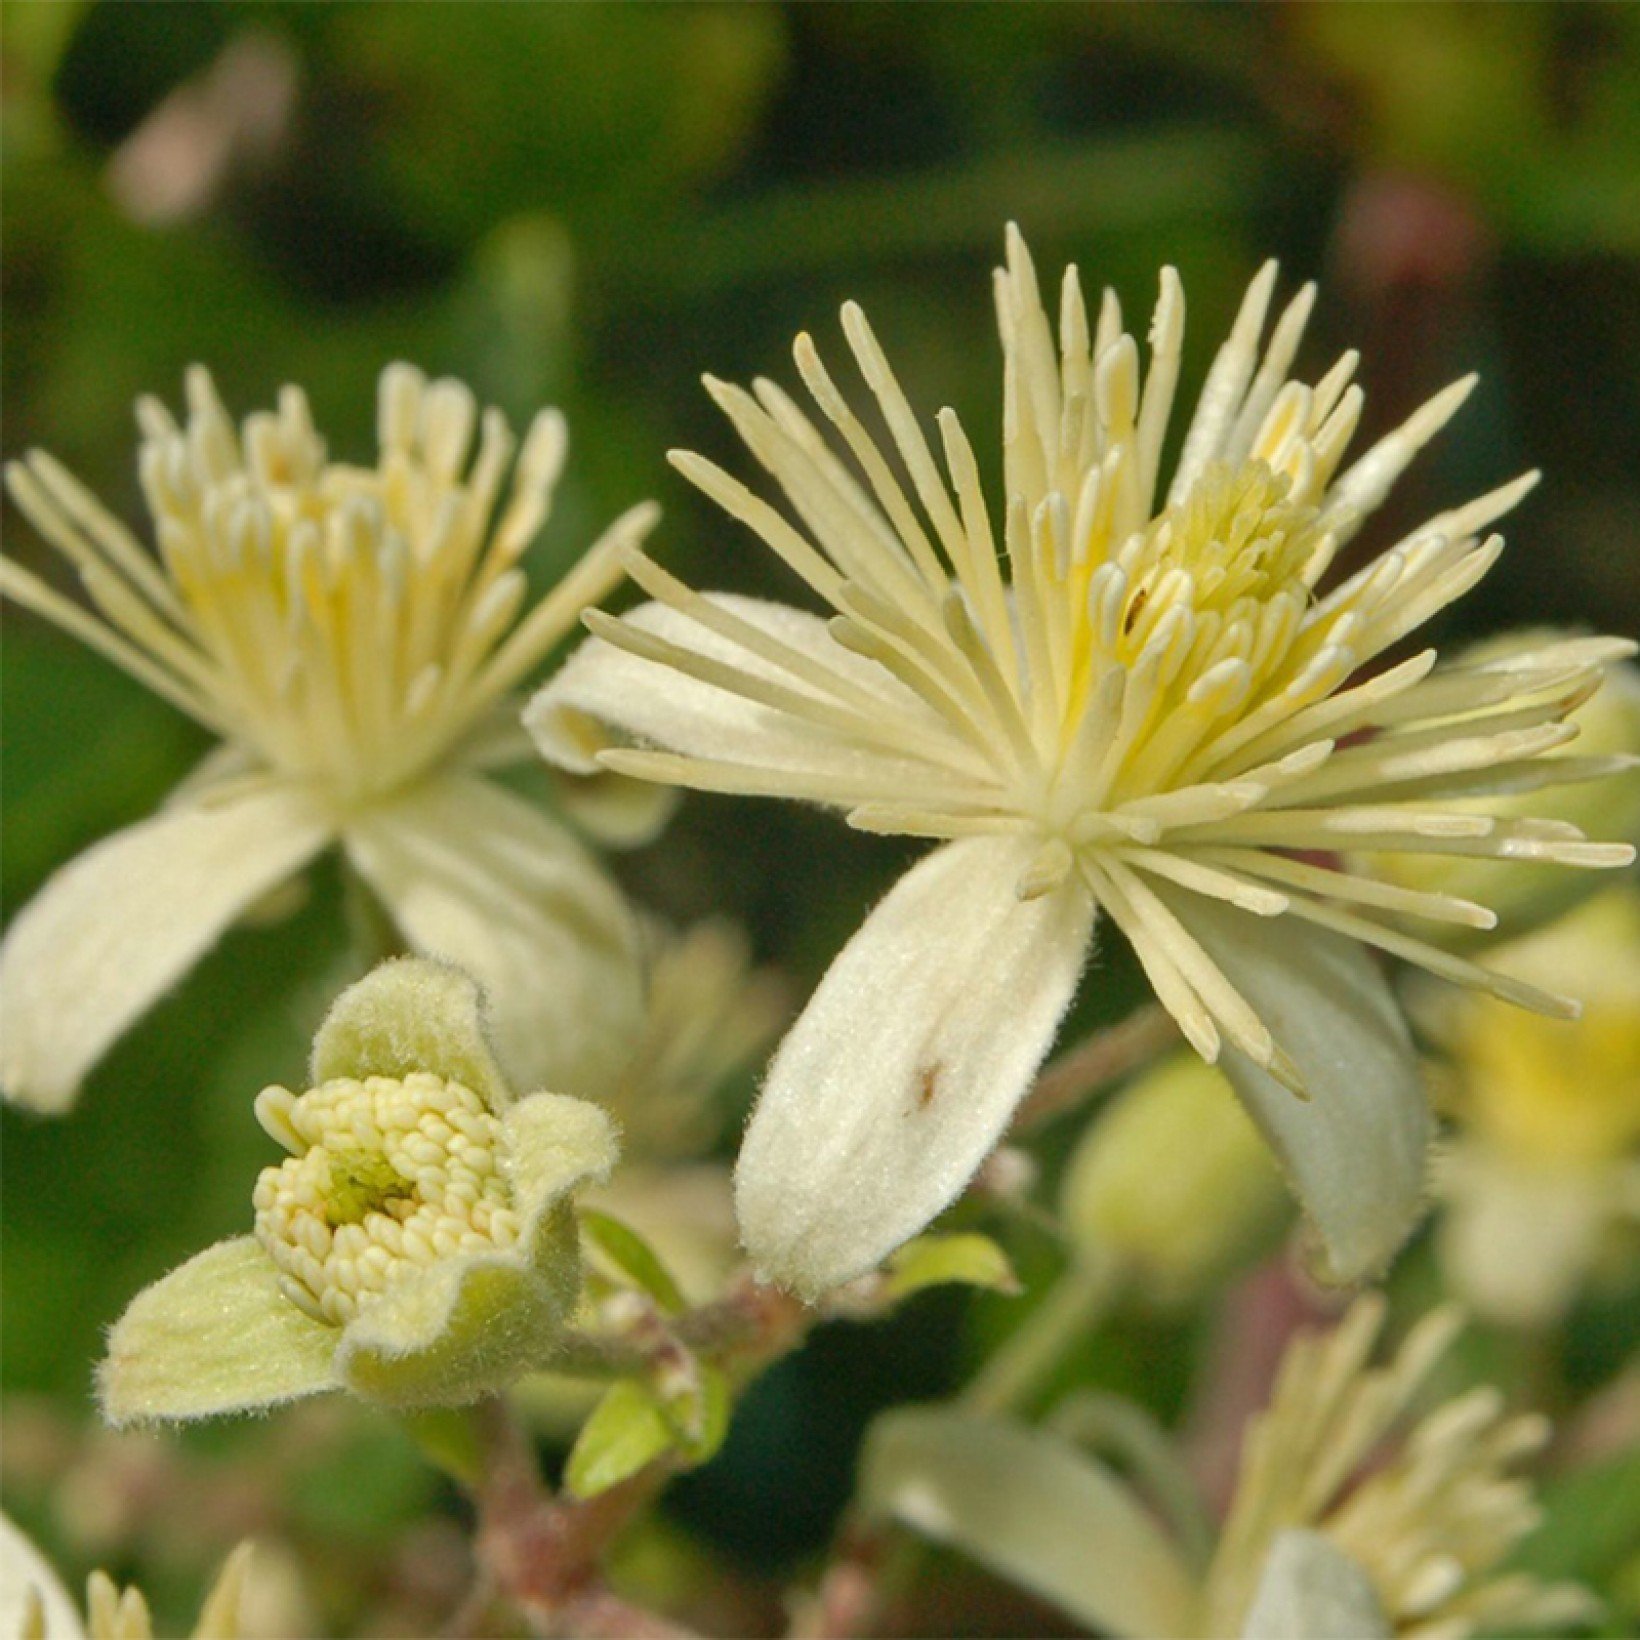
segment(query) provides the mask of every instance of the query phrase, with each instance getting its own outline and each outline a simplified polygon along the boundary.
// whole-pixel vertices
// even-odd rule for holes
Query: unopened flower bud
[[[113,1331],[101,1378],[104,1411],[113,1422],[188,1418],[259,1407],[338,1387],[396,1407],[456,1405],[499,1390],[549,1356],[579,1294],[578,1227],[568,1199],[577,1186],[607,1177],[617,1152],[613,1125],[601,1108],[553,1093],[513,1099],[482,1032],[477,988],[458,971],[416,958],[380,967],[341,996],[316,1039],[309,1091],[269,1088],[257,1099],[257,1118],[291,1155],[263,1172],[254,1191],[255,1233],[213,1246],[138,1296]]]
[[[1260,1136],[1221,1074],[1192,1054],[1179,1053],[1165,1061],[1123,1091],[1091,1125],[1069,1164],[1061,1199],[1063,1218],[1073,1239],[1116,1253],[1132,1264],[1153,1295],[1164,1302],[1185,1300],[1249,1254],[1281,1221],[1286,1206],[1283,1186]]]

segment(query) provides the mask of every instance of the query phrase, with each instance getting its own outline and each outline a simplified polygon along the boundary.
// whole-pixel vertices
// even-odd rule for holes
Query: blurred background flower
[[[1624,632],[1640,626],[1640,14],[1634,6],[667,5],[64,4],[5,4],[0,213],[5,456],[49,447],[129,524],[141,520],[128,407],[202,360],[235,406],[301,381],[339,459],[363,459],[372,447],[370,384],[390,358],[461,377],[518,425],[552,402],[575,429],[575,458],[527,571],[544,588],[606,520],[645,494],[667,509],[651,549],[687,581],[779,595],[776,571],[664,469],[668,445],[732,460],[732,438],[697,383],[703,369],[737,381],[776,367],[799,328],[834,344],[839,303],[860,300],[919,405],[958,404],[977,446],[1000,436],[987,273],[1011,216],[1047,267],[1069,260],[1143,306],[1162,262],[1178,264],[1193,303],[1181,390],[1193,392],[1254,268],[1274,253],[1291,285],[1319,276],[1327,298],[1301,367],[1362,347],[1373,436],[1467,369],[1483,373],[1474,401],[1358,545],[1367,554],[1443,504],[1537,465],[1547,478],[1509,520],[1504,560],[1434,635],[1444,648],[1525,623]],[[244,928],[94,1074],[87,1103],[63,1125],[2,1112],[4,1385],[80,1442],[100,1334],[141,1286],[241,1222],[245,1172],[272,1159],[248,1112],[258,1087],[299,1077],[308,1039],[347,962],[323,871],[308,905],[277,926]],[[859,1430],[884,1404],[941,1393],[1029,1300],[932,1294],[874,1331],[829,1329],[755,1390],[718,1459],[669,1494],[667,1521],[760,1575],[821,1542],[849,1488]],[[419,1461],[383,1424],[325,1411],[325,1435],[274,1465],[293,1425],[218,1431],[169,1449],[186,1474],[231,1477],[318,1569],[304,1584],[322,1627],[417,1630],[460,1598],[460,1541]],[[36,620],[4,611],[6,844],[0,890],[15,911],[56,864],[157,802],[207,748],[202,733]],[[680,926],[717,912],[746,926],[756,961],[783,966],[798,998],[915,851],[849,834],[804,808],[688,797],[662,844],[621,858],[623,886]],[[1477,1327],[1454,1352],[1557,1414],[1605,1391],[1640,1345],[1634,1285],[1585,1291],[1533,1345]],[[112,1549],[68,1530],[50,1462],[25,1482],[12,1462],[18,1400],[7,1400],[6,1503],[77,1589],[96,1563],[147,1589],[160,1632],[183,1632],[233,1535],[154,1565],[161,1509]],[[1607,1434],[1594,1473],[1549,1486],[1540,1573],[1593,1580],[1613,1601],[1614,1633],[1636,1612],[1640,1463]],[[1064,1363],[1069,1380],[1138,1396],[1164,1422],[1180,1415],[1223,1301],[1106,1330]],[[1109,939],[1066,1037],[1125,1013],[1144,990],[1130,955]],[[1009,1249],[1032,1291],[1063,1254],[1024,1218]],[[742,1068],[717,1095],[718,1155],[731,1155],[753,1074]],[[1427,1242],[1402,1262],[1399,1294],[1421,1306],[1441,1281]],[[1065,1118],[1032,1141],[1051,1189],[1080,1126]],[[8,509],[6,551],[57,577],[46,550]]]

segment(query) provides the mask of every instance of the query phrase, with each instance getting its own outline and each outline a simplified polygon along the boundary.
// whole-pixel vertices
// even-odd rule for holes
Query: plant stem
[[[960,1397],[961,1404],[970,1411],[999,1414],[1019,1411],[1038,1393],[1071,1347],[1095,1325],[1120,1291],[1123,1271],[1118,1263],[1082,1253],[1073,1260],[1037,1307],[981,1368]]]
[[[1178,1040],[1178,1028],[1161,1005],[1149,1004],[1114,1026],[1100,1030],[1060,1055],[1044,1069],[1014,1116],[1009,1136],[1016,1137],[1042,1125],[1074,1106],[1082,1099],[1147,1064]]]
[[[472,1492],[479,1517],[475,1551],[484,1580],[523,1614],[537,1633],[545,1635],[626,1635],[655,1638],[683,1636],[690,1632],[618,1598],[601,1581],[599,1565],[616,1538],[671,1477],[671,1464],[660,1460],[591,1499],[555,1498],[542,1484],[532,1447],[505,1403],[497,1397],[480,1410],[487,1441],[485,1471]]]

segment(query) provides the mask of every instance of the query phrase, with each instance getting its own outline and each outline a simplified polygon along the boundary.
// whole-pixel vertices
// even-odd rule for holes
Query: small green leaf
[[[666,1313],[679,1314],[685,1307],[684,1299],[675,1281],[651,1246],[626,1224],[600,1211],[584,1209],[579,1214],[582,1230],[588,1241],[624,1275],[649,1295]]]
[[[887,1267],[887,1294],[896,1301],[929,1286],[958,1283],[1004,1292],[1016,1292],[1019,1285],[1007,1256],[995,1242],[980,1233],[922,1236],[907,1243],[890,1258]]]
[[[582,1428],[566,1464],[565,1483],[569,1491],[581,1498],[596,1496],[639,1471],[677,1445],[677,1427],[648,1389],[632,1379],[622,1379],[610,1386]]]
[[[698,1382],[694,1394],[674,1398],[665,1409],[677,1432],[679,1448],[693,1466],[705,1463],[720,1449],[728,1432],[733,1404],[728,1379],[721,1369],[700,1362]]]

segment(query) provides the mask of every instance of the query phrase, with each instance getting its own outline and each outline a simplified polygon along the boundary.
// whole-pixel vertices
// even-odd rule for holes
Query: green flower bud
[[[103,1410],[112,1423],[191,1418],[270,1405],[337,1387],[398,1407],[457,1405],[496,1391],[548,1358],[576,1303],[580,1282],[579,1237],[569,1197],[580,1185],[607,1178],[618,1150],[613,1125],[601,1108],[547,1092],[513,1100],[484,1035],[477,986],[460,972],[420,958],[386,963],[339,997],[316,1038],[310,1090],[266,1089],[255,1102],[258,1119],[291,1155],[263,1172],[254,1191],[255,1233],[210,1248],[139,1295],[113,1330],[100,1377]]]
[[[1187,1301],[1254,1250],[1284,1219],[1287,1197],[1265,1144],[1221,1073],[1190,1052],[1172,1056],[1121,1092],[1089,1127],[1069,1164],[1061,1194],[1061,1214],[1073,1240],[1095,1252],[1114,1253],[1129,1263],[1150,1296],[1163,1303]]]

